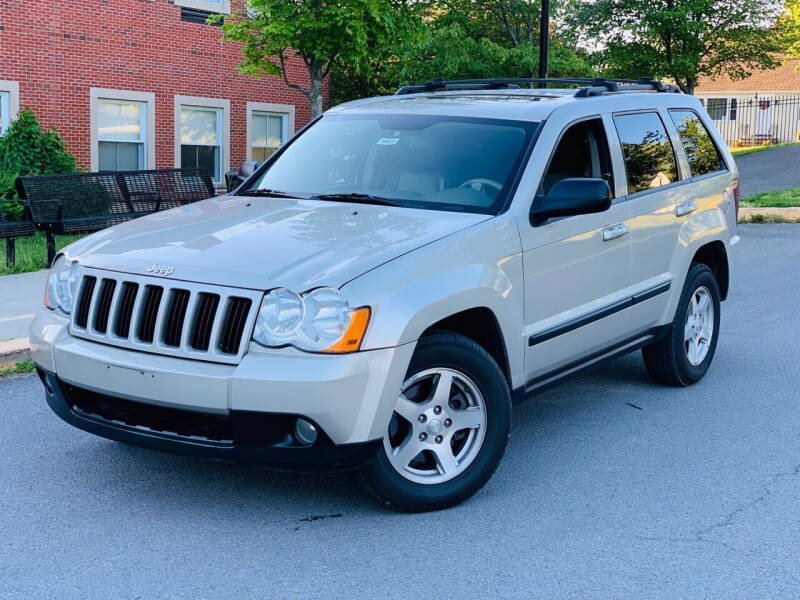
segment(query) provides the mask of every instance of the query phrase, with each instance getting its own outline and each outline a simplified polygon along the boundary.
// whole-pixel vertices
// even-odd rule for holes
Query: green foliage
[[[367,69],[357,70],[334,68],[331,78],[331,103],[335,104],[352,99],[394,92],[404,85],[423,82],[439,77],[450,79],[500,77],[532,77],[538,73],[538,35],[540,3],[522,0],[448,0],[444,2],[431,2],[423,12],[424,27],[419,35],[404,39],[388,46],[375,46]],[[554,1],[552,11],[551,44],[548,63],[550,76],[580,76],[593,74],[585,53],[574,48],[574,40],[565,24],[565,2]]]
[[[783,4],[777,0],[600,0],[583,5],[576,18],[576,24],[587,38],[604,49],[595,54],[598,68],[607,76],[640,77],[644,75],[672,78],[685,93],[692,94],[701,74],[713,77],[726,75],[734,79],[743,79],[757,69],[777,66],[776,53],[786,50],[788,37],[774,26],[783,11]]]
[[[56,130],[52,129],[46,131],[42,130],[32,110],[26,109],[20,113],[18,118],[11,123],[5,135],[0,140],[0,171],[17,171],[20,175],[39,174],[66,173],[75,171],[75,161],[73,156],[66,151],[65,144]]]
[[[797,188],[762,193],[746,198],[741,201],[741,206],[752,207],[800,207],[800,187]]]
[[[11,123],[5,135],[0,138],[0,201],[4,215],[9,220],[20,220],[23,216],[23,208],[19,202],[13,202],[17,197],[14,182],[19,175],[66,173],[75,171],[75,161],[73,156],[67,152],[63,141],[55,129],[42,130],[33,112],[29,109],[24,109],[16,120]]]
[[[14,274],[32,272],[48,268],[45,232],[37,232],[33,237],[16,238],[16,260],[14,268],[8,268],[6,261],[6,248],[5,244],[0,243],[0,275]],[[84,234],[78,235],[55,235],[56,249],[60,250],[70,244],[82,238]]]
[[[35,365],[32,360],[27,360],[22,362],[19,362],[8,368],[0,369],[0,378],[9,377],[11,376],[28,374],[36,372]]]
[[[18,221],[23,219],[24,213],[24,208],[22,204],[14,201],[16,198],[16,191],[14,185],[15,181],[18,176],[18,171],[6,171],[0,170],[0,211],[5,220],[10,221]]]
[[[246,6],[225,19],[222,26],[225,41],[241,43],[244,57],[239,69],[244,73],[259,77],[265,75],[281,75],[288,87],[299,91],[309,98],[313,117],[322,112],[323,80],[335,65],[363,73],[376,49],[396,43],[402,39],[413,38],[421,23],[416,14],[421,5],[400,0],[349,0],[345,2],[322,2],[318,0],[247,0]],[[293,56],[301,57],[308,70],[308,82],[291,79],[286,67],[288,59]],[[218,21],[223,18],[218,15],[211,19]]]

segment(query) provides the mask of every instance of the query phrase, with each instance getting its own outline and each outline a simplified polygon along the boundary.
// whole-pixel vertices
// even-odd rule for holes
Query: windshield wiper
[[[238,193],[237,195],[241,196],[264,197],[284,198],[295,199],[307,199],[306,197],[299,195],[286,192],[280,190],[268,189],[250,189]]]
[[[324,200],[348,202],[370,204],[386,206],[404,206],[399,202],[388,198],[362,193],[352,192],[350,193],[334,193],[314,195],[311,199],[318,200]]]

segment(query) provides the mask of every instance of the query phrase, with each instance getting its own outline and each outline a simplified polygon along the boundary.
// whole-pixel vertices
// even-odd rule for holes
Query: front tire
[[[673,322],[664,338],[642,349],[642,354],[647,371],[653,380],[662,384],[676,386],[688,386],[698,382],[705,376],[713,359],[719,334],[721,298],[717,281],[712,271],[704,264],[694,263],[689,270]]]
[[[443,509],[456,505],[475,494],[493,474],[504,452],[510,431],[511,407],[509,388],[504,375],[492,357],[474,341],[456,333],[438,332],[419,340],[384,440],[383,449],[370,464],[359,472],[359,477],[367,492],[387,507],[404,512],[419,512]]]

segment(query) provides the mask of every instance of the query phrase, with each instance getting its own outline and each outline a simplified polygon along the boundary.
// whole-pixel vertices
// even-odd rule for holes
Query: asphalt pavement
[[[800,187],[800,145],[775,148],[749,154],[735,160],[740,173],[741,197],[745,198],[760,193]]]
[[[107,441],[69,427],[48,410],[36,377],[0,381],[0,599],[307,598],[798,598],[800,591],[800,228],[794,225],[741,226],[730,300],[723,304],[721,339],[707,379],[689,389],[664,388],[650,383],[637,353],[554,388],[517,407],[508,451],[495,476],[477,496],[459,507],[436,513],[409,516],[387,512],[358,494],[344,474],[307,475],[275,474],[260,468],[172,456]]]
[[[27,338],[29,327],[35,313],[42,305],[45,285],[47,278],[47,271],[43,270],[34,273],[0,276],[0,342],[10,339]]]

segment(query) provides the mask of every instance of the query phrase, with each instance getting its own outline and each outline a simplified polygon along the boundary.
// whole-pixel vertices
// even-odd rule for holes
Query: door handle
[[[697,209],[697,204],[693,201],[689,201],[677,205],[675,211],[677,216],[679,217],[687,215],[693,212]]]
[[[630,229],[628,225],[624,223],[620,223],[609,227],[603,230],[603,241],[610,241],[621,237],[628,233]]]

